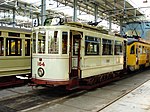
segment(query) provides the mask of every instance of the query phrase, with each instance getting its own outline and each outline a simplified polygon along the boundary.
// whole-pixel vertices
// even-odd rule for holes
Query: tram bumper
[[[69,83],[69,81],[56,81],[48,80],[44,80],[32,78],[31,80],[34,84],[41,85],[56,85],[54,86],[61,85],[68,85]]]

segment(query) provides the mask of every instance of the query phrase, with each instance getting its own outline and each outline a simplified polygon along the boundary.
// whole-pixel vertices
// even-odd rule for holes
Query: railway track
[[[71,95],[79,92],[79,90],[69,91],[68,91],[63,88],[59,87],[54,87],[56,88],[50,88],[36,89],[27,93],[23,94],[25,93],[20,93],[16,91],[12,91],[15,92],[19,95],[13,96],[11,98],[11,96],[8,98],[0,99],[0,112],[13,112],[27,110],[32,108],[32,109],[36,107],[38,107],[39,103],[40,105],[42,104],[46,104],[48,102],[53,102],[61,100],[68,97],[68,96],[72,96]]]
[[[14,112],[18,111],[27,112],[38,112],[39,108],[43,108],[48,105],[60,103],[58,102],[64,102],[69,99],[78,97],[83,95],[88,96],[88,93],[92,91],[97,91],[95,90],[89,90],[91,91],[85,90],[81,90],[67,91],[64,89],[60,87],[57,87],[53,88],[48,88],[36,89],[25,94],[18,92],[19,95],[17,96],[1,99],[0,100],[0,112]],[[138,87],[144,83],[148,80],[150,79],[150,76],[149,79],[146,79],[142,81],[135,86],[127,90],[120,93],[116,98],[112,99],[110,99],[108,103],[100,108],[95,110],[97,112],[99,112],[110,105],[118,100],[129,93],[134,90]],[[135,79],[136,80],[134,77],[138,77],[139,78],[143,73],[142,74],[140,70],[140,73],[141,75],[134,75],[138,73],[134,73],[133,72],[132,77],[128,75],[126,78],[123,79],[129,79],[133,77],[133,84]],[[121,83],[123,81],[115,81],[117,82],[113,82],[106,86],[112,86],[116,84],[117,86],[117,83]],[[104,88],[106,87],[102,87],[102,89]]]

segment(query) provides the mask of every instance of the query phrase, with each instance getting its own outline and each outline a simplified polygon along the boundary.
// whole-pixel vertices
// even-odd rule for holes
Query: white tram
[[[15,84],[21,83],[24,81],[22,80],[17,80],[16,76],[29,76],[29,73],[31,76],[31,45],[30,47],[31,41],[31,30],[17,28],[7,27],[2,27],[1,25],[0,30],[0,87],[2,87]]]
[[[124,55],[126,39],[117,36],[101,33],[101,30],[91,26],[78,23],[68,23],[63,25],[47,26],[41,26],[33,28],[33,46],[32,69],[32,80],[35,85],[44,85],[48,86],[54,85],[52,86],[65,85],[69,89],[78,88],[84,85],[92,83],[91,85],[99,83],[103,80],[107,81],[108,80],[116,76],[112,72],[124,70]]]

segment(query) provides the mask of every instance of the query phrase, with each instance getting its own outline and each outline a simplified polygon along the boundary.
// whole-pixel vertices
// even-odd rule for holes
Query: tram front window
[[[39,31],[38,38],[38,53],[45,53],[45,42],[46,32],[45,31],[41,31],[40,33]]]
[[[58,54],[59,48],[59,44],[58,31],[49,31],[48,38],[48,53],[51,54]]]

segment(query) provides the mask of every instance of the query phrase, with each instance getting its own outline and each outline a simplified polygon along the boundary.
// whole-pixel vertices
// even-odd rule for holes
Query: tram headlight
[[[44,74],[44,69],[40,67],[40,69],[39,67],[37,72],[40,77],[42,77]]]

